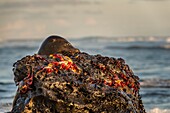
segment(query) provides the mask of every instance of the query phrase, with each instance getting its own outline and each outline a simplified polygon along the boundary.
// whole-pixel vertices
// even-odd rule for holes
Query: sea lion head
[[[42,44],[38,52],[39,55],[47,55],[60,53],[61,54],[69,56],[74,54],[80,52],[79,49],[73,47],[67,40],[62,37],[58,36],[49,36]]]

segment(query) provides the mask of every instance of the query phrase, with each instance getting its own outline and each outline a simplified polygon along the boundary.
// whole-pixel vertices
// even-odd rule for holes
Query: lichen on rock
[[[14,79],[17,86],[18,84],[18,90],[14,100],[12,112],[24,112],[22,113],[34,112],[57,113],[57,112],[66,113],[80,113],[78,112],[87,113],[145,113],[144,107],[139,93],[140,86],[138,76],[134,75],[132,71],[123,59],[119,58],[119,59],[104,57],[100,55],[90,55],[86,53],[78,53],[70,56],[66,56],[61,54],[41,55],[36,54],[31,56],[27,56],[18,61],[14,65]]]

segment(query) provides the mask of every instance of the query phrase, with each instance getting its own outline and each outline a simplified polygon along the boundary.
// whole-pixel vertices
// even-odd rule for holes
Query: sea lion
[[[61,53],[61,54],[69,56],[75,54],[75,53],[79,53],[80,52],[79,49],[76,48],[71,45],[67,40],[62,37],[53,35],[54,36],[50,36],[46,39],[45,40],[42,44],[38,52],[39,55],[48,55],[52,54]]]

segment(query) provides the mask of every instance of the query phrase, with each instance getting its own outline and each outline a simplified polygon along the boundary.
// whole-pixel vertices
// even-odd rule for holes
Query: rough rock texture
[[[35,112],[40,113],[44,112],[45,113],[96,113],[145,113],[144,107],[139,93],[140,86],[138,77],[134,75],[132,71],[123,59],[119,58],[119,59],[104,57],[100,55],[90,55],[86,53],[78,53],[69,57],[61,54],[55,54],[48,56],[41,56],[36,54],[32,56],[27,56],[16,62],[13,69],[15,75],[14,80],[18,88],[13,104],[12,112],[35,113]]]

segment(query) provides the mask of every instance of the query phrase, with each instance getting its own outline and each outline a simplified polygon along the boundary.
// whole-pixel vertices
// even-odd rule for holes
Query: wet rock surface
[[[139,93],[140,86],[138,76],[134,75],[132,71],[122,58],[117,59],[106,57],[99,55],[90,55],[86,53],[77,53],[70,56],[65,56],[61,54],[53,54],[48,56],[44,55],[37,55],[27,56],[16,62],[13,69],[14,75],[14,80],[18,88],[13,104],[12,112],[35,113],[61,113],[101,113],[145,113],[144,107]]]

